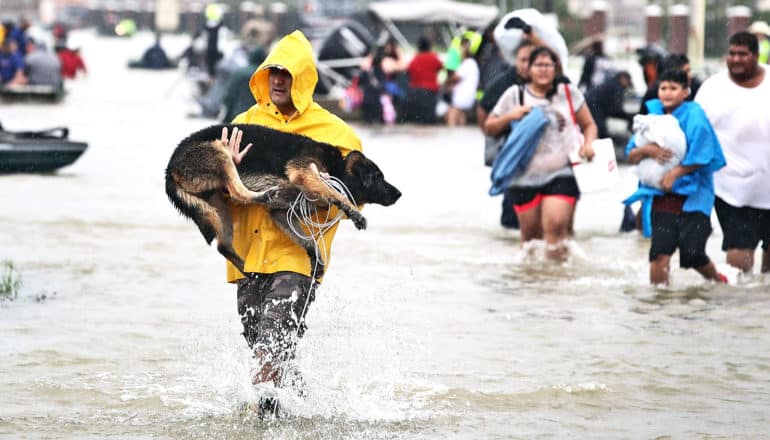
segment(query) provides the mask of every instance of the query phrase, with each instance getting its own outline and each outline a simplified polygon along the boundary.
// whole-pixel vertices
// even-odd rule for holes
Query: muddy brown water
[[[329,273],[309,314],[309,329],[298,350],[298,365],[307,383],[307,398],[283,397],[288,416],[273,422],[261,421],[243,406],[272,391],[250,385],[251,361],[239,331],[234,288],[224,282],[224,264],[214,249],[207,246],[193,225],[176,214],[163,193],[163,169],[174,146],[183,136],[211,122],[183,117],[190,107],[189,91],[176,72],[129,71],[123,67],[126,58],[139,55],[152,36],[142,34],[133,40],[108,39],[78,33],[89,67],[88,76],[71,83],[63,104],[2,104],[0,118],[5,127],[22,130],[67,124],[73,138],[89,141],[89,149],[79,161],[54,175],[0,175],[0,258],[14,261],[24,283],[18,299],[0,306],[0,437],[7,438],[611,438],[762,438],[770,435],[769,278],[755,275],[735,286],[704,284],[697,275],[674,267],[672,287],[658,290],[647,286],[647,241],[637,235],[617,233],[622,211],[619,201],[636,186],[632,168],[623,167],[617,188],[582,198],[578,209],[572,259],[562,266],[523,256],[517,234],[498,227],[499,199],[486,197],[489,170],[482,165],[481,136],[474,127],[357,127],[368,153],[405,195],[394,207],[366,206],[369,229],[360,233],[347,221],[340,228]],[[714,261],[724,263],[716,220],[708,250]],[[184,40],[168,40],[181,50]]]

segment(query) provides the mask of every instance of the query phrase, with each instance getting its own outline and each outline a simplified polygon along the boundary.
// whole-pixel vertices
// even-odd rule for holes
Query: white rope
[[[316,278],[320,253],[325,247],[324,234],[342,218],[344,214],[340,209],[332,219],[330,215],[332,204],[328,204],[326,211],[326,217],[321,221],[315,220],[319,217],[318,210],[315,204],[318,200],[309,198],[304,192],[300,192],[287,210],[287,222],[292,232],[298,236],[314,242],[315,259],[312,269],[311,280],[301,314],[297,318],[297,328],[293,339],[298,340],[300,329],[310,301],[310,294],[317,283]],[[347,197],[353,205],[357,206],[353,195],[340,179],[330,175],[329,179],[322,179],[326,185]],[[278,405],[272,407],[271,416],[276,417]],[[324,263],[328,260],[326,254],[321,259]]]
[[[342,218],[344,214],[340,209],[333,218],[330,217],[331,203],[327,207],[325,220],[317,222],[318,210],[315,203],[318,199],[310,199],[304,192],[300,193],[287,211],[287,223],[294,234],[314,242],[315,260],[312,268],[311,281],[308,292],[308,297],[305,302],[302,312],[298,318],[298,328],[294,337],[298,337],[301,322],[306,312],[309,301],[309,295],[316,283],[317,263],[319,259],[325,263],[328,259],[328,255],[319,254],[326,250],[324,234]],[[346,197],[353,205],[357,206],[352,194],[342,181],[331,175],[328,179],[323,179],[324,183]],[[303,225],[307,232],[302,230]]]
[[[287,223],[293,234],[307,240],[313,240],[316,260],[327,261],[328,255],[323,255],[319,253],[325,251],[324,234],[330,229],[345,215],[340,209],[333,218],[330,217],[331,203],[327,206],[326,216],[323,220],[319,219],[318,209],[315,203],[318,199],[310,199],[305,192],[301,192],[287,210]],[[323,180],[326,185],[348,198],[352,204],[356,205],[355,199],[343,182],[334,176]],[[313,279],[318,268],[314,264],[313,273]]]

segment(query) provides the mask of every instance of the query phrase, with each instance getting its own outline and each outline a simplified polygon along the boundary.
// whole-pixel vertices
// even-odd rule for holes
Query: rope
[[[314,242],[315,260],[327,261],[328,255],[322,255],[318,253],[325,249],[324,234],[340,220],[344,214],[341,210],[331,219],[330,214],[331,202],[327,208],[324,220],[318,221],[318,209],[315,203],[319,199],[311,199],[304,192],[300,192],[287,211],[287,223],[292,232],[297,236]],[[353,195],[340,179],[330,175],[329,179],[323,180],[326,185],[343,195],[354,205],[356,205]],[[311,274],[314,281],[317,267],[315,263]]]
[[[292,232],[298,236],[314,241],[315,257],[311,275],[311,280],[301,314],[297,318],[297,327],[294,337],[297,341],[299,337],[299,332],[310,301],[310,294],[317,284],[316,275],[318,267],[317,263],[322,249],[325,249],[324,234],[340,220],[344,214],[340,209],[334,217],[330,216],[331,203],[327,206],[325,218],[321,221],[317,221],[318,215],[318,209],[315,204],[318,200],[309,198],[304,192],[300,192],[287,210],[287,222]],[[322,179],[326,185],[343,195],[355,206],[357,205],[351,192],[340,179],[330,175],[329,179]],[[275,416],[279,405],[272,407],[271,415]],[[324,255],[320,259],[325,262],[328,255]]]

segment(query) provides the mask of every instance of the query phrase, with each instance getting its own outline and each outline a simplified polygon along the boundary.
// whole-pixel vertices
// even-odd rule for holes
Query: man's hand
[[[250,142],[241,152],[240,148],[240,144],[242,140],[243,132],[236,127],[233,127],[232,137],[231,135],[228,139],[228,130],[226,126],[224,126],[222,132],[221,140],[230,151],[232,159],[235,165],[239,165],[243,158],[252,146]]]

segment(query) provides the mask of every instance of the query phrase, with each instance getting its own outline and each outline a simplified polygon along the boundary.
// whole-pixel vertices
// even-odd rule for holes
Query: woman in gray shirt
[[[562,82],[562,68],[557,55],[550,48],[538,47],[531,53],[529,61],[529,79],[523,86],[513,85],[502,95],[485,123],[485,128],[490,135],[499,135],[514,121],[522,119],[536,106],[540,107],[551,121],[539,141],[532,159],[523,172],[516,176],[511,185],[515,189],[514,208],[520,218],[522,243],[539,238],[546,242],[546,256],[554,260],[563,261],[569,256],[566,241],[571,236],[571,226],[577,200],[580,194],[569,162],[569,153],[578,148],[580,156],[590,160],[594,154],[591,145],[597,134],[597,128],[582,94],[577,87]],[[524,87],[523,93],[519,93],[519,87]]]

